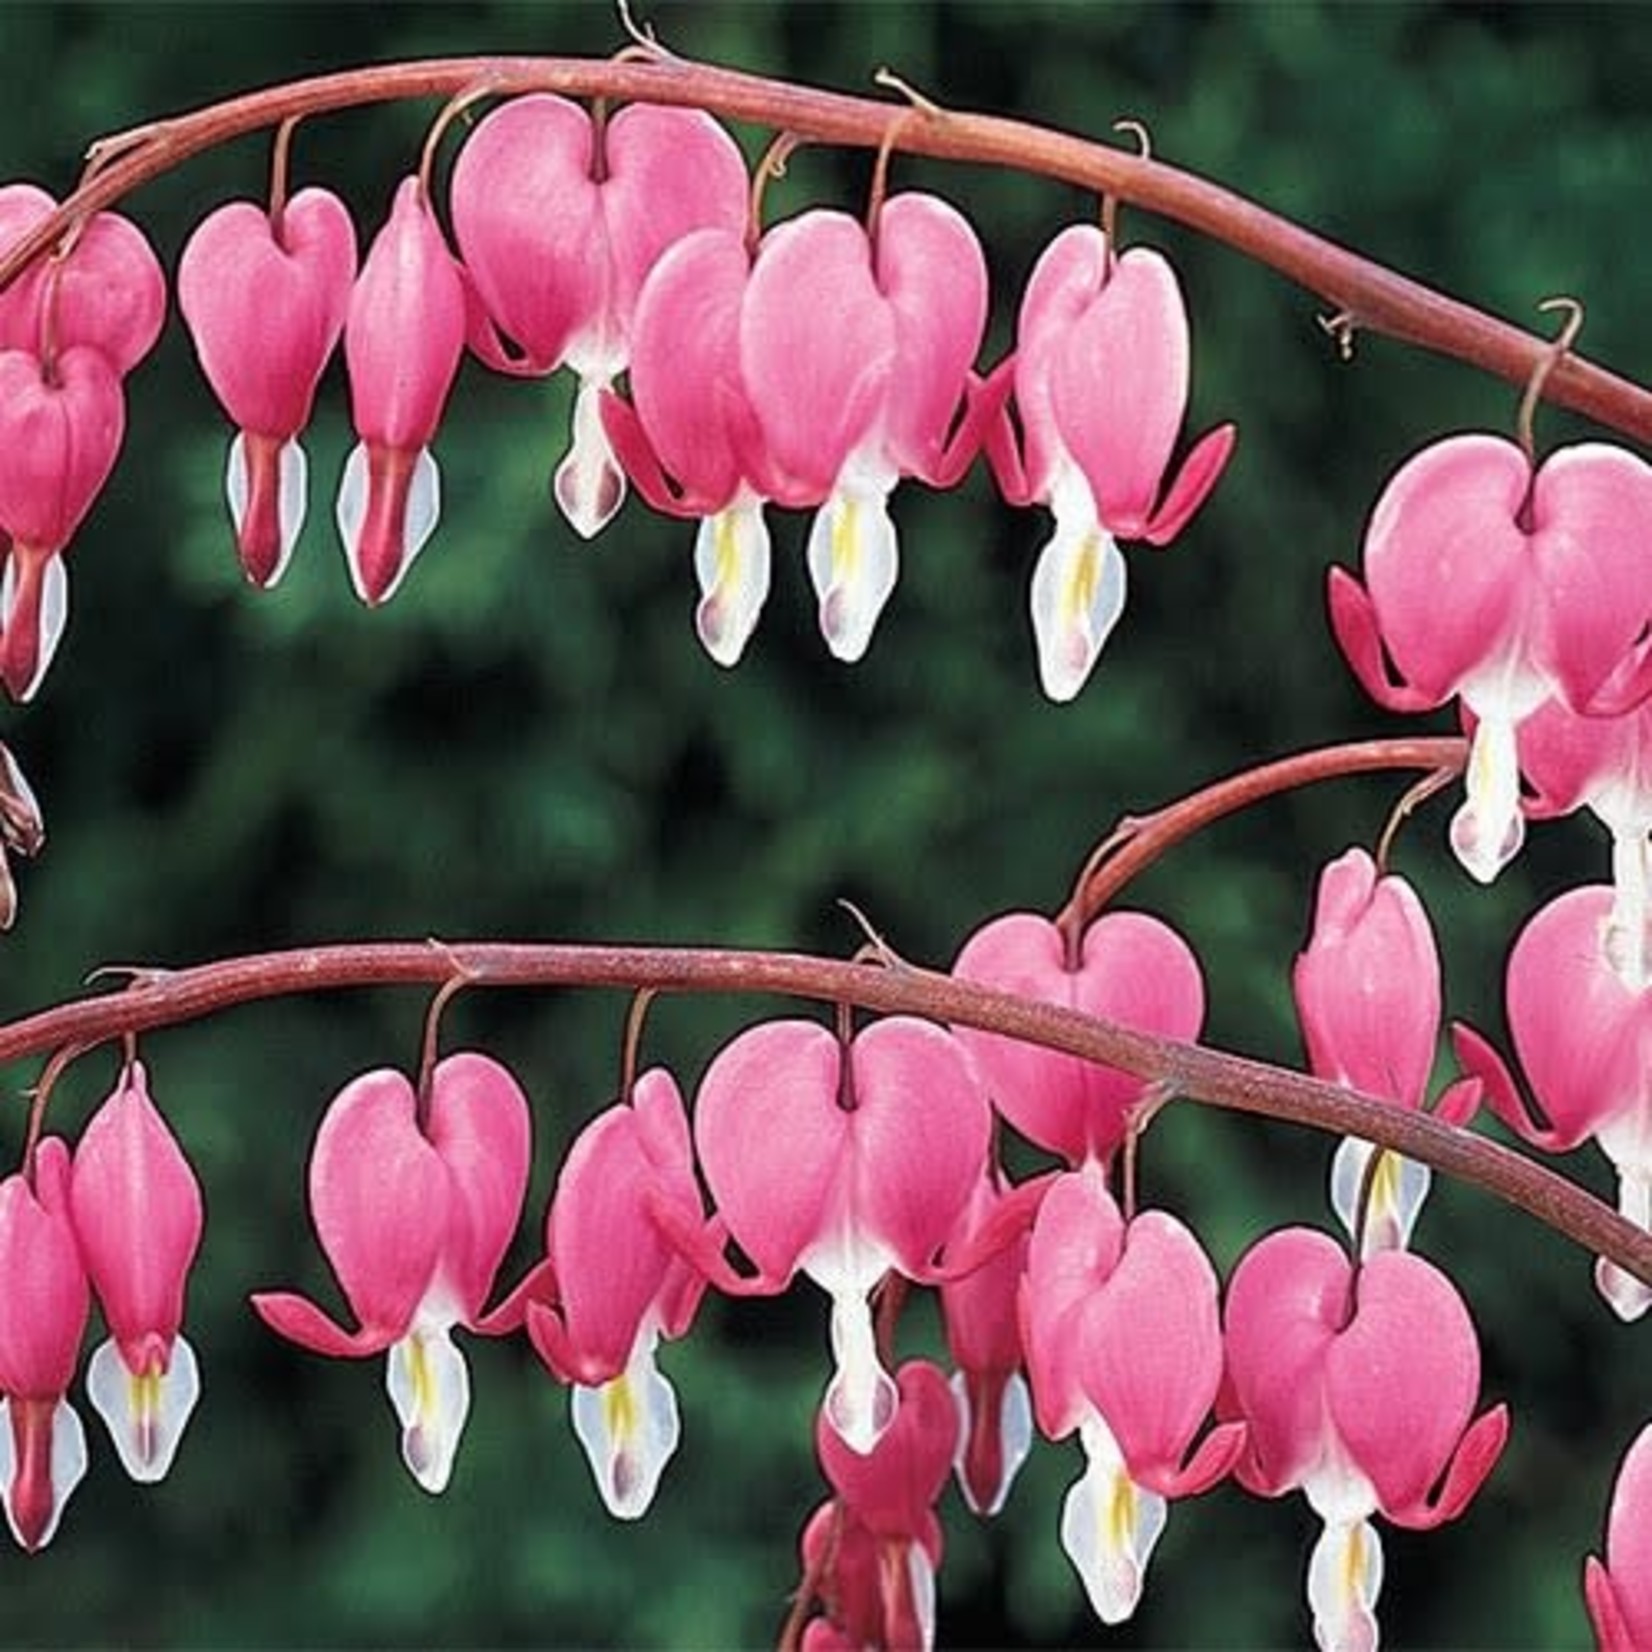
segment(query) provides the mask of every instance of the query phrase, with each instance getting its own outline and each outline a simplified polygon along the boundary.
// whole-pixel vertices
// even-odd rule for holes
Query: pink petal
[[[593,180],[593,131],[585,109],[550,93],[514,98],[489,113],[470,135],[454,166],[450,197],[455,236],[462,257],[489,316],[522,349],[526,371],[545,374],[560,364],[571,337],[598,314],[606,298],[608,247],[602,229],[599,185]]]
[[[0,349],[15,349],[37,355],[41,349],[41,305],[49,261],[40,258],[17,277],[0,296]],[[55,198],[41,187],[25,183],[11,183],[0,187],[0,250],[8,250],[56,208]]]
[[[529,1173],[531,1122],[527,1099],[513,1076],[499,1063],[478,1052],[460,1052],[438,1062],[431,1073],[427,1136],[450,1176],[449,1225],[440,1268],[441,1276],[456,1294],[458,1319],[470,1326],[477,1318],[519,1221]]]
[[[1615,1480],[1607,1523],[1605,1566],[1591,1557],[1585,1578],[1590,1615],[1603,1648],[1627,1651],[1652,1643],[1652,1569],[1645,1561],[1652,1548],[1652,1427],[1643,1428],[1624,1455]]]
[[[1528,540],[1518,521],[1531,476],[1522,450],[1503,438],[1466,434],[1438,441],[1410,458],[1390,481],[1375,508],[1365,539],[1364,560],[1367,584],[1383,641],[1401,677],[1435,704],[1456,693],[1468,678],[1529,645],[1541,607]]]
[[[20,1171],[0,1180],[0,1277],[7,1283],[0,1293],[0,1390],[13,1401],[58,1401],[72,1382],[90,1305],[90,1289],[69,1213],[70,1152],[60,1138],[49,1136],[39,1141],[34,1158],[33,1186]]]
[[[731,1234],[768,1280],[789,1280],[804,1247],[818,1234],[833,1185],[850,1153],[851,1115],[839,1106],[839,1048],[833,1034],[813,1023],[789,1020],[763,1023],[738,1035],[714,1057],[700,1083],[694,1111],[694,1140],[710,1193]]]
[[[1050,368],[1050,407],[1059,438],[1090,485],[1103,526],[1120,538],[1140,538],[1146,532],[1186,407],[1189,371],[1189,340],[1185,305],[1171,265],[1158,252],[1137,246],[1116,260],[1092,303],[1080,314]]]
[[[908,193],[887,199],[877,216],[874,258],[875,280],[895,314],[896,349],[885,418],[885,448],[896,469],[942,486],[943,454],[983,336],[989,300],[985,257],[969,220],[947,203],[928,194]]]
[[[1327,590],[1328,613],[1334,635],[1355,676],[1369,695],[1388,710],[1410,712],[1432,709],[1448,697],[1449,691],[1434,694],[1415,688],[1391,675],[1375,605],[1362,585],[1339,566],[1329,570]]]
[[[405,1334],[429,1286],[450,1231],[450,1179],[443,1160],[418,1127],[413,1086],[401,1073],[381,1068],[353,1079],[331,1102],[318,1132],[310,1163],[309,1191],[312,1216],[322,1247],[366,1335],[389,1343]]]
[[[1427,1506],[1429,1492],[1451,1461],[1471,1415],[1479,1387],[1479,1349],[1471,1319],[1452,1283],[1430,1263],[1413,1253],[1386,1250],[1371,1257],[1361,1268],[1355,1285],[1356,1311],[1326,1353],[1324,1390],[1332,1422],[1354,1461],[1373,1486],[1384,1514],[1410,1525]]]
[[[1237,439],[1237,428],[1230,422],[1207,432],[1190,451],[1142,533],[1142,537],[1157,547],[1168,545],[1183,529],[1213,490],[1232,455]]]
[[[1030,914],[1008,914],[982,927],[965,944],[951,970],[958,978],[1072,1008],[1137,1029],[1179,1039],[1196,1039],[1203,1019],[1203,984],[1196,958],[1178,935],[1157,919],[1138,913],[1110,912],[1087,930],[1078,969],[1067,969],[1063,937],[1050,920]],[[956,1034],[977,1064],[997,1110],[1024,1136],[1076,1164],[1088,1157],[1107,1159],[1122,1138],[1129,1111],[1149,1088],[1144,1081],[1118,1070],[1045,1051],[1019,1041],[960,1028]]]
[[[1428,915],[1410,884],[1395,875],[1379,876],[1368,852],[1355,848],[1325,868],[1320,877],[1312,935],[1293,972],[1293,989],[1312,1071],[1316,1076],[1416,1109],[1424,1099],[1435,1053],[1441,1013],[1440,964]]]
[[[139,1061],[125,1067],[119,1084],[88,1123],[74,1156],[69,1202],[82,1257],[126,1366],[133,1374],[166,1369],[182,1319],[187,1275],[199,1245],[204,1220],[200,1187],[177,1141],[150,1098],[146,1072]]]
[[[161,267],[143,232],[129,220],[113,212],[97,212],[83,226],[58,275],[54,302],[54,331],[59,352],[85,346],[100,354],[118,377],[124,377],[147,355],[159,336],[165,318],[166,284]]]
[[[297,433],[309,420],[317,383],[344,326],[357,264],[356,235],[347,209],[332,192],[314,187],[302,190],[284,206],[278,233],[264,208],[242,200],[218,208],[195,228],[179,262],[178,300],[208,380],[234,425],[258,435],[284,439]],[[259,346],[249,350],[246,340],[255,334]]]
[[[818,208],[767,232],[759,249],[741,315],[741,368],[774,470],[784,483],[772,495],[789,506],[817,505],[827,497],[851,452],[869,438],[882,408],[896,360],[897,341],[894,315],[873,281],[870,249],[863,227],[845,214]]]

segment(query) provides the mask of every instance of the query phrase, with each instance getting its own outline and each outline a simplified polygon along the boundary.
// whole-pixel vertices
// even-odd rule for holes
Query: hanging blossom
[[[1328,1235],[1291,1227],[1264,1236],[1241,1260],[1229,1284],[1226,1319],[1226,1379],[1218,1411],[1249,1423],[1248,1441],[1235,1473],[1246,1489],[1271,1498],[1299,1488],[1325,1526],[1310,1557],[1306,1592],[1320,1652],[1373,1652],[1379,1642],[1376,1605],[1383,1578],[1383,1553],[1373,1514],[1410,1529],[1428,1529],[1460,1515],[1490,1473],[1508,1436],[1508,1412],[1501,1404],[1471,1420],[1480,1388],[1479,1352],[1473,1321],[1448,1277],[1408,1250],[1387,1250],[1356,1265]]]
[[[15,919],[18,901],[16,886],[8,859],[8,853],[30,858],[39,853],[45,842],[45,826],[38,800],[10,749],[0,741],[0,932],[8,930]]]
[[[1040,1429],[1053,1440],[1078,1431],[1088,1466],[1065,1500],[1061,1541],[1103,1623],[1127,1621],[1138,1603],[1149,1559],[1166,1523],[1169,1499],[1203,1492],[1230,1472],[1246,1441],[1243,1423],[1223,1422],[1193,1446],[1217,1396],[1224,1368],[1216,1273],[1192,1233],[1167,1213],[1149,1210],[1126,1222],[1109,1192],[1102,1167],[1094,1162],[1057,1178],[1045,1194],[1032,1233],[1020,1303],[1034,1406]]]
[[[1046,917],[1016,912],[990,921],[967,939],[950,971],[957,979],[1072,1009],[1155,1035],[1190,1041],[1197,1039],[1204,1015],[1204,988],[1197,960],[1183,939],[1157,918],[1134,912],[1107,912],[1086,929],[1078,957],[1071,957],[1064,933]],[[960,1027],[955,1034],[974,1060],[997,1110],[1021,1134],[1077,1167],[1090,1160],[1106,1164],[1128,1130],[1131,1116],[1158,1093],[1150,1082],[1116,1069],[1010,1038]]]
[[[122,380],[154,346],[165,316],[165,281],[158,262],[141,230],[115,213],[97,213],[81,225],[64,249],[29,266],[0,298],[0,628],[0,680],[14,699],[26,702],[37,691],[66,625],[69,589],[62,555],[113,468],[125,432]],[[0,188],[0,251],[12,244],[56,209],[53,197],[32,185],[14,184]]]
[[[991,1127],[990,1109],[966,1056],[950,1034],[928,1022],[897,1016],[874,1022],[845,1046],[823,1026],[793,1019],[761,1024],[737,1036],[716,1055],[702,1079],[695,1108],[694,1135],[702,1171],[727,1232],[759,1269],[756,1278],[742,1278],[694,1232],[672,1223],[673,1235],[717,1287],[738,1294],[776,1294],[801,1270],[830,1295],[834,1373],[824,1399],[824,1416],[853,1451],[869,1453],[894,1419],[898,1400],[895,1384],[878,1359],[868,1295],[890,1269],[918,1281],[934,1278],[934,1261],[984,1171]]]
[[[1584,1581],[1586,1603],[1599,1652],[1638,1652],[1652,1643],[1652,1473],[1652,1426],[1642,1429],[1625,1454],[1614,1485],[1607,1522],[1605,1563],[1592,1555],[1586,1561]]]
[[[229,449],[225,487],[242,566],[249,580],[264,589],[274,585],[286,569],[307,512],[307,460],[297,436],[309,422],[317,385],[344,327],[357,267],[356,236],[347,208],[331,191],[313,187],[301,191],[274,213],[245,200],[227,203],[202,219],[185,246],[178,269],[178,299],[203,371],[237,431]]]
[[[1134,247],[1119,256],[1099,227],[1078,224],[1062,231],[1038,259],[1022,300],[1013,370],[1020,442],[1006,416],[988,432],[987,453],[1006,499],[1013,504],[1045,503],[1055,519],[1055,533],[1040,554],[1031,585],[1031,609],[1043,689],[1052,701],[1070,701],[1081,689],[1124,608],[1127,577],[1118,539],[1141,539],[1163,548],[1177,536],[1216,485],[1237,437],[1231,423],[1210,431],[1197,442],[1168,486],[1165,477],[1185,414],[1190,376],[1189,330],[1184,300],[1172,266],[1155,250]]]
[[[1566,1152],[1592,1137],[1617,1170],[1619,1213],[1644,1230],[1652,1230],[1652,1074],[1645,1055],[1652,1037],[1652,985],[1631,986],[1613,965],[1610,948],[1613,918],[1613,892],[1602,885],[1572,889],[1540,909],[1525,926],[1511,950],[1506,973],[1506,1014],[1514,1046],[1537,1106],[1527,1105],[1499,1052],[1470,1026],[1454,1028],[1454,1046],[1465,1071],[1483,1081],[1486,1100],[1498,1117],[1531,1143],[1549,1152]],[[1652,1303],[1652,1288],[1602,1257],[1596,1262],[1596,1286],[1624,1320],[1638,1319]]]
[[[36,1551],[51,1540],[69,1496],[84,1475],[88,1463],[84,1429],[66,1394],[73,1377],[90,1308],[90,1289],[69,1209],[70,1153],[62,1139],[47,1136],[37,1144],[31,1168],[7,1176],[0,1184],[0,1333],[0,1495],[12,1533],[25,1550]]]
[[[483,305],[471,328],[470,347],[490,368],[539,377],[567,364],[578,376],[571,449],[555,473],[554,494],[569,523],[585,538],[595,537],[624,502],[624,480],[605,435],[600,399],[630,362],[633,315],[645,277],[670,246],[694,231],[714,227],[738,234],[746,222],[748,185],[742,154],[728,133],[703,111],[637,104],[597,124],[582,107],[550,93],[509,100],[481,121],[459,155],[452,177],[451,204],[456,241]]]
[[[373,607],[390,599],[433,532],[440,514],[440,473],[430,447],[464,350],[468,304],[463,270],[451,254],[418,177],[410,176],[399,184],[389,218],[374,239],[350,294],[343,340],[357,441],[347,460],[334,510],[353,585],[363,602]]]
[[[1313,1075],[1416,1112],[1424,1106],[1439,1035],[1441,1015],[1441,971],[1433,931],[1425,908],[1407,880],[1395,874],[1381,873],[1368,852],[1356,847],[1325,867],[1319,881],[1312,935],[1292,970],[1293,993]],[[1432,1179],[1428,1166],[1351,1136],[1338,1145],[1331,1173],[1331,1203],[1350,1239],[1363,1232],[1362,1258],[1379,1249],[1405,1248]],[[1471,1079],[1452,1086],[1441,1097],[1435,1115],[1452,1124],[1466,1124],[1478,1104],[1480,1085]],[[1369,1177],[1370,1192],[1361,1228],[1360,1194]]]
[[[608,397],[602,413],[616,450],[644,496],[662,511],[700,519],[694,561],[702,595],[695,620],[703,643],[717,663],[733,665],[747,644],[770,586],[770,548],[761,508],[766,501],[815,512],[806,549],[822,633],[835,657],[850,663],[862,657],[899,575],[898,541],[886,502],[902,476],[947,488],[963,477],[998,402],[971,371],[984,333],[988,299],[985,257],[969,222],[944,200],[910,192],[882,202],[871,233],[847,214],[817,208],[766,232],[753,258],[735,230],[707,231],[674,247],[649,277],[637,305],[630,374],[631,402]]]
[[[1017,1303],[1020,1279],[1026,1264],[1028,1236],[1024,1229],[992,1249],[991,1233],[1008,1211],[1012,1196],[1000,1173],[989,1169],[977,1184],[943,1253],[940,1298],[944,1331],[955,1369],[950,1385],[960,1418],[954,1468],[964,1499],[974,1514],[989,1516],[998,1513],[1031,1446],[1032,1418]],[[992,1250],[989,1258],[954,1278],[950,1270],[984,1243]]]
[[[801,1541],[806,1575],[826,1614],[804,1645],[928,1649],[935,1643],[936,1578],[943,1552],[943,1531],[935,1510],[952,1462],[958,1420],[944,1376],[931,1362],[912,1359],[894,1374],[900,1402],[892,1423],[868,1454],[854,1452],[822,1415],[817,1421],[815,1449],[835,1497],[809,1519]]]
[[[654,1212],[668,1206],[681,1229],[704,1223],[687,1118],[675,1079],[663,1069],[652,1069],[637,1079],[631,1101],[610,1107],[582,1130],[567,1154],[545,1220],[546,1259],[486,1323],[490,1332],[524,1322],[537,1353],[558,1379],[572,1385],[571,1418],[610,1513],[631,1520],[645,1514],[681,1435],[676,1395],[655,1361],[658,1341],[686,1333],[706,1283],[667,1238]],[[720,1243],[721,1228],[704,1228],[706,1242]]]
[[[1594,442],[1558,450],[1536,468],[1515,442],[1472,433],[1436,442],[1407,461],[1390,481],[1373,512],[1364,543],[1365,586],[1341,568],[1331,570],[1328,589],[1331,623],[1341,648],[1366,691],[1391,711],[1422,712],[1457,697],[1475,720],[1466,778],[1467,796],[1449,829],[1453,852],[1472,876],[1488,884],[1518,851],[1524,836],[1519,784],[1524,725],[1546,702],[1557,699],[1579,715],[1623,712],[1649,689],[1646,629],[1652,614],[1652,562],[1643,553],[1644,524],[1652,514],[1652,467],[1622,449]]]
[[[334,1097],[320,1126],[310,1161],[309,1198],[316,1234],[360,1326],[346,1331],[310,1301],[288,1292],[258,1293],[252,1306],[272,1329],[312,1351],[336,1357],[368,1357],[388,1350],[387,1390],[402,1428],[402,1455],[415,1480],[430,1493],[445,1490],[469,1407],[469,1373],[450,1336],[455,1326],[484,1331],[482,1306],[519,1217],[528,1174],[530,1125],[527,1101],[512,1075],[487,1056],[466,1051],[436,1063],[424,1102],[402,1073],[382,1068],[359,1076]]]
[[[1604,939],[1608,958],[1629,988],[1637,992],[1652,982],[1652,701],[1619,716],[1580,716],[1555,699],[1534,711],[1522,726],[1520,736],[1521,767],[1529,788],[1520,805],[1527,818],[1552,818],[1585,806],[1608,828],[1612,843],[1613,904]]]
[[[199,1246],[204,1219],[200,1187],[177,1141],[151,1100],[144,1065],[134,1060],[124,1068],[117,1086],[88,1123],[74,1154],[69,1192],[71,1213],[84,1264],[108,1325],[109,1337],[92,1355],[87,1374],[87,1394],[105,1421],[127,1473],[140,1482],[156,1482],[167,1474],[200,1390],[197,1358],[180,1332],[187,1276]]]

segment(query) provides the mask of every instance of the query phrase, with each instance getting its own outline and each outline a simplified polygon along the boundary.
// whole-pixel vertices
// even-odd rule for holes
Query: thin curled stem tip
[[[847,913],[862,933],[865,942],[856,954],[858,959],[873,960],[881,967],[893,969],[908,969],[912,967],[887,941],[860,907],[846,897],[838,897],[836,904]]]
[[[765,194],[770,181],[785,178],[789,156],[808,140],[805,136],[788,130],[779,132],[765,149],[753,171],[748,212],[748,243],[754,250],[762,235],[762,213]]]
[[[1426,775],[1407,788],[1392,808],[1381,832],[1373,856],[1379,874],[1386,873],[1394,843],[1400,830],[1413,813],[1435,795],[1458,779],[1460,768],[1446,766]]]
[[[658,62],[662,61],[681,62],[685,61],[661,43],[651,23],[638,24],[629,0],[615,0],[616,10],[622,29],[631,43],[615,55],[615,61],[626,61],[633,53],[640,53],[642,61]]]
[[[1536,410],[1548,380],[1562,361],[1571,351],[1581,330],[1585,316],[1583,305],[1572,297],[1560,296],[1543,300],[1537,307],[1542,313],[1565,312],[1565,320],[1559,333],[1535,364],[1527,381],[1517,415],[1518,440],[1529,465],[1533,463],[1535,453],[1534,426]]]
[[[496,95],[499,89],[497,81],[491,76],[483,76],[478,81],[458,92],[446,102],[433,121],[422,148],[418,173],[420,194],[427,202],[431,197],[431,185],[440,144],[450,126],[480,101]]]
[[[880,66],[872,75],[872,84],[898,92],[911,106],[911,112],[939,119],[946,113],[944,106],[917,89],[906,79],[885,66]]]
[[[1137,160],[1147,161],[1152,159],[1152,143],[1150,131],[1145,123],[1132,117],[1122,117],[1112,122],[1112,130],[1122,135],[1131,136],[1137,141]]]

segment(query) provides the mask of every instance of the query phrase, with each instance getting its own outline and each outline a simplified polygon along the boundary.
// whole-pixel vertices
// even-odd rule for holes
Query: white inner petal
[[[166,1476],[200,1392],[198,1364],[191,1346],[180,1336],[174,1340],[167,1370],[133,1374],[126,1366],[113,1339],[101,1343],[88,1363],[86,1392],[107,1427],[126,1473],[140,1483],[153,1483]]]

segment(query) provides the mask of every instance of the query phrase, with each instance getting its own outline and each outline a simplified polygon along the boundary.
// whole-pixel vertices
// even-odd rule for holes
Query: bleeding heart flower
[[[1585,1566],[1585,1597],[1599,1652],[1636,1652],[1652,1643],[1652,1428],[1644,1428],[1625,1453],[1613,1490],[1607,1527],[1605,1564],[1591,1554]]]
[[[1189,332],[1185,304],[1174,271],[1159,252],[1137,247],[1118,256],[1099,227],[1078,224],[1062,231],[1040,257],[1027,286],[1019,316],[1013,387],[1023,435],[1019,449],[1006,418],[987,437],[987,455],[1011,504],[1045,503],[1055,518],[1055,534],[1040,554],[1032,583],[1031,607],[1043,689],[1052,700],[1069,701],[1080,691],[1125,605],[1125,567],[1117,539],[1143,539],[1159,548],[1172,542],[1213,489],[1233,449],[1235,429],[1225,424],[1201,437],[1168,487],[1164,480],[1185,413],[1189,388]]]
[[[1438,441],[1409,459],[1392,478],[1373,512],[1364,547],[1365,588],[1340,568],[1329,575],[1330,616],[1338,641],[1365,690],[1390,710],[1427,710],[1457,696],[1476,720],[1466,779],[1467,799],[1452,821],[1451,842],[1458,859],[1473,876],[1488,884],[1518,851],[1524,834],[1519,795],[1520,730],[1538,708],[1555,697],[1580,714],[1622,711],[1646,694],[1644,634],[1652,608],[1652,569],[1641,552],[1642,525],[1652,511],[1652,468],[1624,450],[1595,442],[1559,450],[1535,469],[1520,447],[1499,437],[1469,434]]]
[[[1229,1285],[1226,1330],[1227,1380],[1220,1409],[1249,1423],[1248,1446],[1235,1471],[1246,1488],[1269,1497],[1300,1488],[1325,1526],[1310,1561],[1307,1589],[1317,1643],[1326,1652],[1372,1652],[1377,1643],[1376,1601],[1383,1575],[1382,1551],[1372,1514],[1413,1529],[1427,1529],[1460,1515],[1492,1469],[1508,1435],[1508,1410],[1501,1404],[1470,1422],[1479,1391],[1479,1352],[1472,1319],[1448,1278],[1410,1251],[1381,1251],[1357,1267],[1329,1236],[1294,1227],[1265,1236],[1241,1260]]]
[[[1652,1073],[1645,1055],[1652,1036],[1652,986],[1631,986],[1613,965],[1610,949],[1613,892],[1602,885],[1568,891],[1535,913],[1511,949],[1506,976],[1506,1013],[1514,1045],[1538,1106],[1528,1107],[1500,1054],[1471,1027],[1454,1027],[1453,1044],[1465,1071],[1483,1081],[1487,1103],[1505,1123],[1546,1152],[1566,1152],[1592,1136],[1617,1169],[1619,1213],[1643,1229],[1652,1228]],[[1596,1268],[1597,1287],[1621,1318],[1639,1318],[1652,1303],[1652,1289],[1602,1258]]]
[[[524,1319],[536,1351],[559,1380],[571,1384],[573,1423],[609,1512],[623,1519],[645,1514],[680,1435],[676,1396],[654,1360],[658,1340],[683,1336],[696,1310],[706,1283],[665,1235],[653,1212],[664,1206],[689,1229],[704,1223],[686,1113],[675,1080],[665,1069],[652,1069],[637,1080],[632,1100],[608,1108],[581,1131],[565,1159],[546,1217],[546,1259],[488,1321],[489,1330]],[[722,1234],[713,1227],[705,1236],[714,1245]]]
[[[151,1100],[144,1066],[135,1060],[124,1068],[118,1085],[89,1122],[75,1151],[69,1191],[71,1215],[84,1262],[111,1335],[93,1354],[88,1371],[87,1392],[109,1428],[124,1467],[133,1478],[146,1483],[164,1478],[200,1391],[195,1353],[180,1334],[187,1274],[200,1243],[204,1210],[198,1183],[177,1142]]]
[[[68,1498],[86,1471],[87,1457],[83,1426],[65,1396],[72,1380],[90,1307],[90,1291],[69,1211],[70,1152],[58,1137],[45,1137],[36,1148],[32,1172],[13,1173],[0,1182],[0,1326],[0,1494],[13,1535],[26,1550],[36,1551],[51,1540]]]
[[[629,363],[632,316],[646,276],[670,246],[696,230],[713,227],[740,232],[746,220],[748,184],[741,152],[725,130],[702,111],[640,104],[627,106],[598,127],[582,107],[551,94],[534,94],[505,102],[479,123],[455,164],[451,196],[455,236],[486,311],[483,325],[472,328],[471,347],[489,366],[539,376],[567,363],[579,375],[572,448],[555,475],[555,496],[570,524],[587,539],[601,530],[623,503],[624,481],[604,435],[600,399]],[[511,354],[494,328],[509,336],[521,354]]]
[[[389,219],[374,240],[351,294],[343,339],[358,441],[347,461],[335,510],[353,583],[362,601],[375,606],[390,598],[433,531],[440,513],[439,471],[429,448],[464,350],[468,300],[462,270],[451,254],[416,176],[399,184]]]
[[[1008,914],[986,924],[966,941],[951,969],[956,978],[1083,1012],[1164,1037],[1194,1040],[1202,1027],[1204,994],[1198,962],[1185,942],[1165,924],[1145,914],[1112,911],[1086,929],[1080,956],[1070,959],[1064,934],[1049,920],[1031,913]],[[996,1108],[1012,1126],[1036,1144],[1064,1156],[1074,1168],[1089,1159],[1105,1163],[1124,1136],[1131,1115],[1153,1092],[1149,1083],[1125,1072],[1001,1036],[959,1027],[956,1035],[977,1064]]]
[[[1312,935],[1293,970],[1293,990],[1312,1073],[1317,1077],[1416,1111],[1423,1106],[1439,1034],[1442,1001],[1439,958],[1427,912],[1409,882],[1394,874],[1380,874],[1367,851],[1353,848],[1325,868],[1320,877]],[[1363,1233],[1362,1255],[1381,1248],[1404,1248],[1431,1183],[1429,1167],[1350,1136],[1338,1147],[1331,1175],[1332,1207],[1350,1237]],[[1480,1086],[1472,1079],[1445,1092],[1436,1113],[1449,1123],[1464,1124],[1477,1106]],[[1360,1193],[1369,1184],[1369,1202],[1361,1220]]]
[[[419,1484],[432,1493],[445,1489],[469,1406],[469,1374],[449,1335],[455,1326],[487,1332],[482,1307],[519,1216],[528,1174],[530,1124],[526,1098],[507,1070],[484,1055],[466,1052],[436,1063],[423,1102],[405,1075],[381,1069],[357,1077],[334,1098],[318,1132],[310,1164],[310,1206],[317,1235],[360,1326],[344,1330],[310,1301],[285,1291],[256,1294],[252,1305],[272,1330],[314,1351],[336,1357],[363,1357],[389,1350],[387,1387],[402,1428],[403,1459]]]
[[[305,518],[308,466],[298,436],[309,420],[317,384],[345,324],[357,262],[355,231],[345,205],[328,190],[307,187],[292,198],[276,217],[249,201],[229,202],[197,225],[183,253],[178,270],[179,303],[207,378],[238,432],[229,449],[226,490],[242,563],[251,582],[272,587],[284,572]]]
[[[61,636],[67,618],[67,579],[61,555],[112,470],[124,434],[124,403],[118,375],[101,352],[83,344],[64,350],[49,367],[24,350],[0,350],[0,529],[9,541],[0,583],[0,677],[15,700],[26,701],[36,692]]]
[[[924,1280],[985,1169],[991,1113],[968,1060],[952,1036],[936,1025],[894,1016],[869,1025],[845,1049],[831,1032],[813,1023],[791,1020],[763,1024],[743,1032],[717,1054],[702,1080],[695,1112],[695,1139],[707,1183],[727,1230],[760,1270],[757,1279],[743,1281],[715,1256],[701,1256],[702,1270],[722,1289],[759,1294],[784,1289],[799,1268],[831,1295],[834,1372],[823,1413],[853,1451],[869,1452],[894,1418],[898,1395],[877,1354],[867,1295],[889,1269]]]
[[[1125,1221],[1108,1191],[1102,1166],[1091,1160],[1081,1170],[1057,1177],[1043,1199],[1032,1234],[1020,1304],[1029,1375],[1038,1425],[1052,1440],[1079,1431],[1088,1467],[1066,1498],[1061,1540],[1103,1622],[1128,1620],[1138,1603],[1148,1561],[1168,1517],[1167,1499],[1203,1492],[1231,1470],[1245,1442],[1243,1425],[1221,1424],[1193,1447],[1219,1391],[1223,1362],[1216,1274],[1194,1236],[1173,1217],[1154,1210]]]

